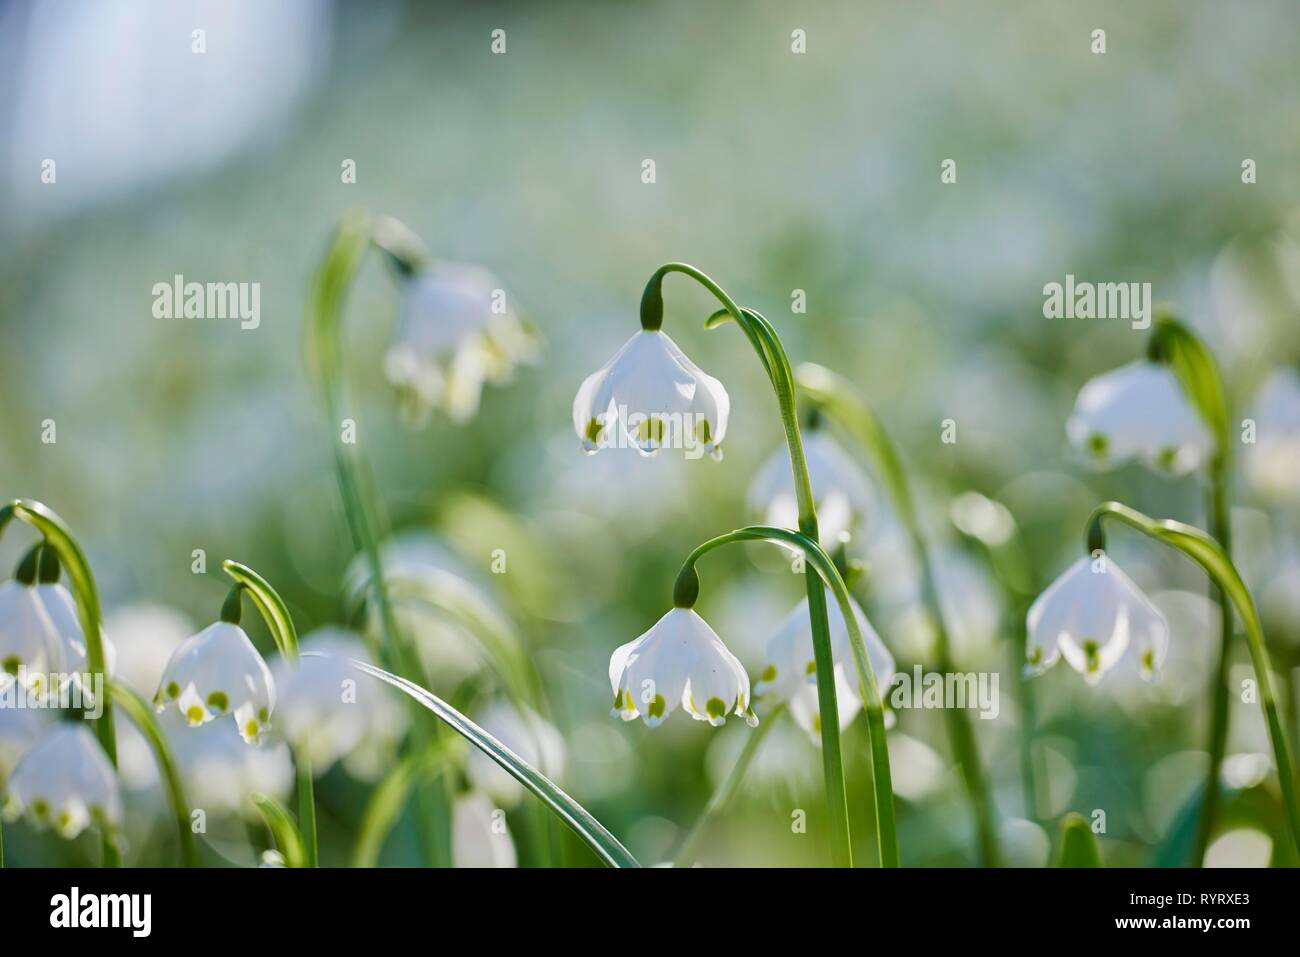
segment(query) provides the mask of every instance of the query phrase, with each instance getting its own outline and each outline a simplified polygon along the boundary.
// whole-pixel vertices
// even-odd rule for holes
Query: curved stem
[[[243,564],[227,559],[222,564],[223,569],[252,599],[266,623],[283,658],[291,665],[296,665],[300,658],[296,627],[287,606],[279,594],[261,575]],[[318,867],[318,849],[313,779],[310,761],[300,748],[293,748],[298,790],[299,817],[306,867]]]
[[[190,817],[190,807],[185,795],[182,781],[166,738],[149,703],[132,689],[117,681],[109,683],[110,696],[124,711],[145,737],[151,749],[176,820],[182,863],[187,868],[199,867],[199,862]]]
[[[291,814],[279,801],[272,797],[256,791],[250,797],[273,836],[275,844],[283,856],[287,867],[298,868],[305,866],[307,859],[305,847]]]
[[[1297,802],[1293,764],[1279,716],[1272,686],[1271,665],[1259,617],[1252,598],[1235,566],[1220,543],[1200,529],[1174,521],[1158,521],[1118,502],[1107,502],[1097,507],[1089,519],[1085,534],[1085,546],[1090,553],[1097,548],[1105,549],[1103,518],[1113,518],[1177,550],[1198,564],[1233,605],[1244,627],[1258,686],[1261,710],[1264,714],[1277,767],[1279,782],[1293,845],[1300,853],[1300,806]]]
[[[715,791],[704,810],[682,843],[673,861],[673,868],[690,867],[694,861],[696,849],[705,832],[714,820],[723,813],[730,804],[744,779],[750,765],[767,734],[786,709],[785,701],[768,710],[760,726],[748,734],[746,742],[728,775]]]
[[[69,577],[86,646],[86,660],[88,671],[106,681],[107,672],[102,631],[102,617],[95,581],[84,553],[61,518],[41,502],[27,499],[16,499],[0,510],[0,533],[14,516],[42,533],[46,545],[54,549]],[[112,701],[110,697],[105,703],[103,714],[93,721],[95,734],[111,765],[117,768],[117,752]],[[120,849],[106,836],[102,843],[103,863],[107,868],[120,866]]]
[[[897,867],[899,861],[891,777],[882,702],[859,624],[851,602],[847,587],[833,561],[813,538],[793,530],[768,526],[748,526],[704,542],[689,554],[678,577],[693,572],[699,558],[717,547],[741,541],[779,541],[800,548],[807,558],[810,573],[819,576],[819,591],[830,590],[834,596],[847,626],[864,709],[868,723],[876,807],[879,860],[881,867]],[[820,719],[824,745],[828,725],[838,727],[839,717],[836,711]],[[829,674],[833,680],[833,659],[826,668],[818,658],[816,664],[819,687],[823,674]]]
[[[780,339],[769,321],[755,310],[742,309],[712,278],[689,264],[672,262],[658,268],[648,282],[641,301],[641,322],[644,329],[655,330],[662,325],[663,312],[662,281],[667,274],[680,273],[693,279],[713,294],[744,332],[761,361],[776,394],[788,448],[797,503],[799,531],[816,543],[819,536],[814,498],[798,421],[793,373]],[[852,866],[852,844],[843,768],[831,646],[824,588],[814,570],[806,569],[805,582],[817,675],[818,698],[822,729],[823,776],[832,833],[832,859],[834,866]]]

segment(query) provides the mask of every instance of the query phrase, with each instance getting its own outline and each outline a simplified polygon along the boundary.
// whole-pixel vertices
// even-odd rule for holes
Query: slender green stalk
[[[730,805],[763,741],[768,733],[785,711],[786,702],[780,702],[768,710],[758,728],[748,734],[745,744],[734,765],[724,780],[714,792],[707,806],[683,841],[673,861],[674,868],[690,867],[693,863],[698,846],[707,829]]]
[[[1096,837],[1086,819],[1075,811],[1064,816],[1061,823],[1060,842],[1057,866],[1064,868],[1103,868],[1101,852]]]
[[[297,664],[300,658],[296,627],[287,606],[279,594],[261,575],[243,564],[228,559],[223,562],[223,570],[234,580],[239,591],[247,592],[264,619],[282,657],[291,665]],[[299,818],[306,866],[311,867],[319,866],[313,779],[310,761],[300,748],[295,747],[294,752],[298,789]]]
[[[746,541],[779,541],[799,548],[805,555],[810,569],[819,576],[819,589],[832,591],[846,623],[868,724],[877,822],[878,855],[880,867],[898,867],[899,859],[891,776],[884,721],[883,704],[869,659],[864,639],[850,600],[848,589],[833,561],[814,539],[800,532],[777,527],[756,525],[744,527],[702,543],[689,554],[679,573],[674,592],[674,603],[681,607],[690,607],[698,590],[698,577],[695,566],[700,557],[719,546]],[[822,661],[814,659],[819,679],[824,671],[833,675],[834,661],[824,667]],[[823,716],[821,726],[824,748],[828,719]],[[838,729],[839,717],[836,711],[829,719]]]
[[[448,761],[444,748],[436,744],[423,754],[406,756],[395,765],[374,789],[361,815],[352,861],[352,867],[367,868],[376,866],[386,838],[397,821],[411,791],[418,782],[430,778],[441,771]]]
[[[370,594],[377,610],[383,641],[381,657],[396,673],[419,677],[421,671],[415,651],[398,626],[381,558],[376,509],[367,495],[366,467],[358,446],[342,441],[343,407],[342,319],[346,295],[371,242],[377,239],[369,215],[359,210],[344,215],[313,282],[308,317],[308,354],[321,390],[343,504],[354,545],[363,556],[370,576]],[[450,798],[444,791],[429,794],[417,789],[417,822],[428,862],[442,867],[450,864]],[[412,738],[405,747],[405,753],[422,752],[438,732],[424,721],[412,721]],[[398,263],[410,263],[409,245],[382,245]],[[390,229],[386,232],[406,236],[406,232]]]
[[[95,580],[83,551],[61,518],[41,502],[28,499],[17,499],[0,509],[0,533],[11,518],[16,517],[41,533],[47,546],[54,549],[69,577],[86,645],[87,670],[93,675],[107,676],[102,630],[102,617]],[[93,721],[95,734],[111,765],[117,768],[117,753],[112,698],[105,701],[102,715]],[[109,837],[105,836],[102,842],[102,860],[105,867],[117,867],[121,864],[120,850]]]
[[[1294,847],[1300,853],[1300,805],[1297,801],[1293,763],[1279,715],[1272,686],[1272,668],[1262,628],[1252,597],[1222,544],[1200,529],[1174,521],[1157,521],[1118,502],[1107,502],[1097,507],[1088,521],[1084,544],[1089,554],[1098,549],[1106,550],[1102,519],[1111,517],[1180,552],[1198,564],[1233,605],[1244,627],[1258,686],[1260,706],[1265,718],[1277,769],[1282,798]]]
[[[255,791],[250,797],[273,836],[277,848],[283,856],[287,867],[296,868],[307,866],[307,853],[301,836],[291,814],[279,801],[272,797]]]
[[[798,511],[799,531],[816,543],[819,537],[815,503],[799,426],[793,375],[788,357],[773,326],[758,311],[742,309],[716,282],[695,267],[682,263],[667,263],[656,270],[645,287],[641,304],[641,325],[649,331],[661,328],[663,316],[662,281],[667,274],[680,273],[691,278],[711,292],[725,308],[728,316],[740,326],[764,367],[777,398],[789,452]],[[823,776],[832,835],[832,862],[836,867],[852,867],[852,846],[842,754],[825,592],[817,574],[810,567],[804,574],[813,644],[822,732]],[[715,325],[713,316],[705,326]]]
[[[935,654],[938,670],[952,672],[950,641],[936,583],[933,559],[924,537],[910,487],[897,452],[881,424],[842,377],[818,365],[806,363],[799,367],[797,378],[800,390],[844,429],[873,461],[874,471],[885,487],[895,509],[908,532],[912,548],[922,568],[921,592],[923,600],[935,627]],[[963,709],[944,709],[946,731],[958,763],[966,793],[974,815],[982,863],[986,866],[997,866],[1000,858],[992,801],[969,719]]]
[[[176,820],[182,864],[188,868],[199,867],[199,861],[190,818],[190,806],[185,795],[182,781],[165,735],[157,720],[152,706],[132,689],[115,680],[109,683],[110,697],[120,706],[145,737],[150,746]]]

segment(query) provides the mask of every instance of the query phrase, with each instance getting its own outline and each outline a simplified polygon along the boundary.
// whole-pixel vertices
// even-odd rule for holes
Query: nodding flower
[[[23,815],[37,828],[51,828],[62,837],[72,840],[90,826],[111,837],[120,829],[123,822],[123,804],[118,776],[85,722],[54,724],[20,761],[8,781],[5,814],[10,820]]]

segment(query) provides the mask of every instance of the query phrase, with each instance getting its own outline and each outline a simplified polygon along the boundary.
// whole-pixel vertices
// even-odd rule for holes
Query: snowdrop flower
[[[242,628],[230,622],[218,621],[186,640],[173,654],[166,667],[154,699],[160,713],[172,702],[192,727],[198,727],[221,715],[232,714],[241,735],[247,743],[259,739],[266,728],[275,705],[275,687],[268,667]]]
[[[406,726],[406,713],[385,686],[375,682],[358,680],[361,676],[349,659],[370,663],[370,657],[360,637],[343,628],[325,627],[304,636],[299,644],[304,656],[295,664],[279,659],[272,672],[277,701],[277,725],[287,740],[310,759],[314,773],[318,775],[358,751],[367,751],[367,759],[359,766],[375,769],[382,768],[385,757],[391,755]]]
[[[772,694],[784,700],[791,700],[810,684],[814,689],[813,701],[815,705],[816,671],[807,597],[805,597],[781,622],[768,640],[764,657],[764,665],[753,692],[758,695]],[[895,670],[894,659],[856,601],[850,598],[851,608],[866,645],[868,659],[878,688],[882,694],[891,683]],[[847,624],[837,602],[827,591],[828,623],[833,660],[849,675],[857,676]],[[850,682],[850,688],[856,689],[858,681]],[[845,711],[841,706],[841,720]]]
[[[563,773],[566,755],[563,739],[555,727],[531,711],[520,712],[506,702],[496,702],[474,720],[511,750],[551,779],[558,779]],[[465,772],[472,786],[503,806],[514,806],[524,797],[524,790],[517,780],[479,750],[474,749],[466,759]]]
[[[836,542],[841,534],[854,532],[870,512],[875,496],[873,485],[863,470],[835,439],[822,428],[810,428],[804,432],[804,449],[823,542]],[[788,450],[783,446],[772,454],[755,475],[748,492],[749,505],[755,512],[764,512],[766,524],[788,528],[798,528],[798,508]]]
[[[1079,393],[1074,410],[1067,424],[1067,434],[1074,448],[1096,467],[1109,467],[1137,458],[1161,474],[1184,475],[1198,468],[1210,458],[1214,449],[1213,437],[1184,394],[1174,373],[1168,366],[1141,359],[1089,380]]]
[[[1113,561],[1104,556],[1083,557],[1074,563],[1035,600],[1028,613],[1027,672],[1036,675],[1048,670],[1061,656],[1091,684],[1097,684],[1107,670],[1120,661],[1131,641],[1134,645],[1143,679],[1154,681],[1168,649],[1169,629],[1165,617]]]
[[[11,819],[24,814],[36,827],[52,827],[62,838],[73,839],[90,825],[107,834],[113,834],[123,822],[123,804],[117,775],[85,722],[60,723],[43,737],[19,763],[8,782],[7,816]]]
[[[613,713],[627,722],[641,716],[649,727],[659,726],[679,705],[696,720],[705,720],[715,727],[723,724],[728,713],[743,716],[752,727],[758,720],[750,709],[750,681],[743,667],[701,616],[688,608],[674,607],[639,638],[616,649],[611,657],[609,673],[614,697]]]
[[[1244,446],[1242,454],[1244,468],[1247,478],[1260,493],[1274,499],[1295,501],[1300,498],[1300,373],[1289,369],[1276,371],[1268,378],[1253,402],[1249,418],[1255,422],[1255,444]]]
[[[10,580],[0,586],[0,691],[20,681],[26,692],[39,702],[49,690],[48,674],[63,672],[65,651],[57,630],[33,581]]]
[[[426,422],[432,409],[442,408],[457,424],[469,421],[477,412],[484,383],[500,384],[509,380],[517,364],[535,361],[541,342],[532,327],[509,307],[500,283],[490,272],[475,266],[440,263],[422,269],[404,278],[405,295],[397,334],[384,359],[385,375],[397,390],[404,411],[412,424]]]
[[[644,329],[633,335],[608,363],[584,380],[573,403],[573,425],[588,454],[625,441],[644,455],[652,455],[662,447],[696,449],[719,460],[731,403],[723,385],[697,367],[664,332]]]
[[[194,807],[203,809],[210,814],[242,815],[253,819],[257,812],[248,799],[249,793],[258,792],[283,798],[291,792],[295,779],[293,759],[288,745],[282,742],[247,742],[230,722],[210,722],[198,728],[189,727],[188,722],[179,712],[170,709],[159,719],[171,744],[187,796]]]
[[[513,868],[517,866],[516,850],[506,824],[504,811],[494,807],[487,795],[471,792],[457,798],[454,803],[452,817],[452,855],[454,866],[460,868]]]

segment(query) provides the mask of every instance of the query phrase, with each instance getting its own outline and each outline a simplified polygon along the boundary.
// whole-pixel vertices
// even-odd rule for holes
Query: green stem
[[[191,868],[199,867],[199,862],[190,817],[190,807],[185,795],[182,781],[165,735],[150,704],[133,690],[116,680],[109,683],[110,698],[117,703],[142,733],[150,746],[175,817],[183,867]]]
[[[432,777],[441,771],[447,761],[445,750],[440,746],[434,746],[423,754],[406,756],[395,765],[373,790],[362,813],[352,860],[352,867],[365,868],[377,866],[385,840],[396,823],[412,789],[421,781]]]
[[[1239,573],[1222,545],[1202,530],[1174,521],[1157,521],[1118,502],[1108,502],[1098,506],[1089,519],[1085,535],[1085,547],[1090,554],[1096,549],[1106,549],[1102,519],[1111,517],[1179,551],[1198,564],[1233,605],[1244,627],[1258,686],[1260,705],[1264,715],[1274,756],[1291,838],[1295,849],[1300,853],[1300,806],[1297,802],[1293,763],[1279,716],[1272,686],[1271,664],[1260,621],[1252,598]]]
[[[342,320],[346,294],[376,233],[365,211],[346,213],[312,283],[308,320],[308,353],[321,389],[344,509],[354,545],[363,556],[371,579],[369,592],[376,607],[383,640],[381,659],[396,673],[414,678],[422,674],[414,649],[399,630],[378,545],[377,519],[368,497],[362,455],[357,446],[344,443],[342,435],[343,408]],[[417,788],[417,820],[427,861],[437,866],[450,865],[450,798],[444,789],[432,795]],[[406,755],[423,752],[439,733],[425,721],[413,720],[411,735],[403,750]],[[403,237],[402,243],[377,242],[398,263],[410,262],[402,249],[410,232],[395,228],[394,220],[380,220],[383,234]]]
[[[0,533],[11,518],[16,517],[42,533],[46,545],[54,549],[69,577],[86,645],[87,668],[90,673],[105,679],[107,674],[102,633],[102,618],[96,584],[84,553],[61,518],[44,504],[34,500],[16,499],[0,510]],[[105,701],[102,715],[94,720],[95,734],[111,765],[117,768],[117,753],[112,699]],[[116,867],[121,864],[120,850],[109,837],[105,836],[102,843],[103,866]]]
[[[793,481],[798,507],[798,529],[815,543],[819,537],[815,503],[799,428],[793,373],[786,353],[773,326],[758,311],[743,309],[713,280],[697,268],[683,263],[667,263],[656,270],[647,284],[641,303],[642,329],[658,330],[663,322],[662,280],[673,272],[689,276],[713,294],[742,329],[766,371],[777,398],[791,462]],[[838,867],[852,867],[852,844],[843,766],[831,647],[824,588],[813,569],[806,569],[805,582],[817,675],[818,699],[822,730],[823,778],[832,833],[832,863]]]
[[[223,562],[223,569],[243,591],[248,593],[266,623],[281,655],[291,665],[296,665],[300,658],[296,627],[287,606],[280,595],[261,575],[243,564],[228,559]],[[294,754],[298,788],[299,817],[306,867],[318,867],[318,850],[314,790],[310,760],[297,747]],[[235,591],[236,600],[240,590]]]
[[[757,729],[748,734],[746,742],[736,762],[724,780],[715,791],[705,809],[687,835],[674,858],[673,867],[678,868],[690,867],[694,861],[696,849],[706,830],[730,805],[763,741],[770,730],[785,711],[786,702],[779,702],[766,713]]]
[[[287,867],[300,868],[307,865],[307,853],[301,836],[294,822],[291,814],[279,801],[272,797],[255,791],[250,797],[273,836],[275,844],[283,856]]]
[[[678,577],[678,582],[698,576],[694,567],[701,556],[720,546],[743,541],[779,541],[799,548],[806,556],[810,570],[819,575],[820,590],[829,589],[835,597],[847,627],[869,732],[871,759],[873,773],[879,861],[881,867],[898,867],[899,860],[892,786],[882,701],[868,655],[864,639],[845,583],[833,561],[813,538],[793,530],[768,526],[749,526],[706,541],[689,554]],[[824,748],[827,727],[839,725],[838,711],[821,718],[821,726]],[[833,660],[824,668],[821,660],[816,660],[818,680],[824,673],[833,675]],[[674,590],[677,595],[690,594],[680,586]]]

